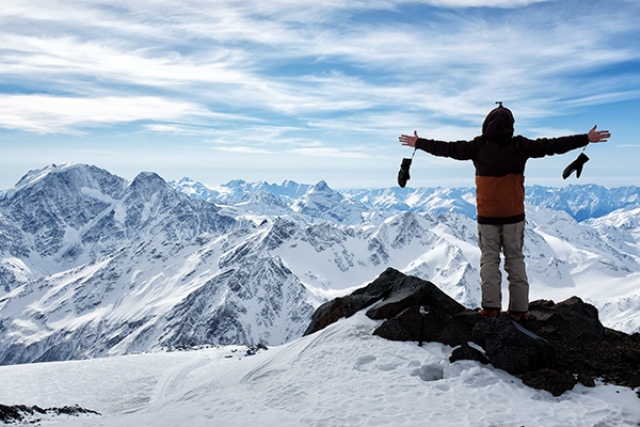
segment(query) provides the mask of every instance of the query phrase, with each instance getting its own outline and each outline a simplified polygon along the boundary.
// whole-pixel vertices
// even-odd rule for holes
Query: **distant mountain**
[[[333,191],[323,180],[312,186],[286,181],[281,185],[233,181],[213,190],[187,179],[169,185],[155,173],[140,173],[131,183],[94,166],[65,163],[30,172],[0,200],[0,334],[0,360],[1,364],[84,358],[152,350],[157,348],[219,344],[282,344],[302,334],[313,311],[321,303],[367,283],[389,267],[429,280],[469,308],[479,305],[477,226],[472,215],[474,192],[468,189],[401,189]],[[559,199],[552,190],[535,189],[543,206],[528,206],[528,224],[525,248],[533,296],[561,299],[577,294],[600,308],[604,324],[630,332],[640,330],[640,298],[635,290],[640,280],[640,208],[631,204],[634,192],[594,189],[594,196],[576,195],[591,188],[580,186]],[[619,202],[608,201],[609,209],[625,200],[628,206],[601,217],[578,223],[570,214],[544,206],[556,200],[595,200],[618,193]],[[571,202],[567,206],[585,206]]]
[[[306,193],[312,187],[309,185],[296,183],[292,181],[284,181],[281,185],[265,183],[266,182],[248,183],[242,180],[234,180],[222,185],[214,187],[208,187],[201,183],[194,181],[186,177],[178,181],[169,181],[168,185],[190,196],[219,204],[236,204],[248,201],[254,193],[265,192],[279,198],[283,198],[287,200],[297,199]]]
[[[628,206],[640,206],[640,187],[633,186],[608,189],[597,185],[571,185],[563,188],[553,188],[537,186],[527,187],[526,202],[533,206],[537,206],[566,212],[579,222],[592,218],[598,218]]]
[[[380,189],[357,189],[331,190],[346,203],[351,204],[357,209],[362,211],[362,220],[370,222],[386,218],[389,214],[409,211],[436,214],[448,212],[456,212],[476,219],[475,196],[475,188],[406,188],[394,187]],[[531,206],[547,208],[551,210],[564,211],[579,222],[592,218],[599,218],[624,207],[640,205],[640,187],[632,186],[608,189],[600,186],[590,185],[572,185],[560,188],[537,186],[527,186],[525,202]],[[221,204],[236,204],[250,199],[252,194],[262,191],[271,195],[283,206],[289,206],[294,211],[300,200],[313,186],[286,181],[281,185],[260,182],[251,184],[243,181],[233,181],[211,189],[187,178],[181,180],[169,182],[169,185],[190,196]],[[328,187],[324,181],[316,185]],[[354,217],[350,215],[349,220],[353,221]]]

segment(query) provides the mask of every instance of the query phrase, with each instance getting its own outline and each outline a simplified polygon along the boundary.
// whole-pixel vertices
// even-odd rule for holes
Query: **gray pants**
[[[504,265],[509,285],[509,311],[524,312],[528,311],[529,299],[529,286],[523,252],[525,221],[519,223],[498,225],[490,224],[478,224],[479,246],[481,250],[480,270],[482,297],[482,308],[496,308],[501,309],[501,284],[502,278],[500,270],[500,255],[503,250],[505,259]]]

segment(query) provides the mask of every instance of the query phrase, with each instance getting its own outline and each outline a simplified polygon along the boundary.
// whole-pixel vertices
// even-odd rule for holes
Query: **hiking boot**
[[[480,315],[491,318],[495,318],[500,316],[500,309],[494,308],[481,308],[478,312]]]
[[[528,312],[523,312],[509,311],[508,314],[512,319],[517,321],[528,320],[532,318],[531,314],[527,311]]]

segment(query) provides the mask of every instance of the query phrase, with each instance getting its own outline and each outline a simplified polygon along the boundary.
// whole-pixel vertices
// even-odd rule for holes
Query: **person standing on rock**
[[[400,135],[399,140],[403,146],[413,147],[440,157],[447,157],[459,160],[473,160],[476,172],[476,197],[479,247],[481,251],[480,270],[482,300],[480,314],[490,317],[499,317],[501,308],[501,289],[500,254],[504,253],[505,260],[504,265],[509,285],[509,314],[516,318],[528,317],[529,286],[523,252],[525,217],[524,200],[525,196],[524,183],[525,164],[529,158],[541,158],[545,156],[564,153],[591,143],[606,142],[611,135],[607,130],[597,131],[595,125],[588,133],[579,135],[531,140],[521,136],[513,136],[515,120],[511,111],[498,102],[499,106],[488,114],[482,125],[482,135],[470,141],[449,142],[420,138],[416,130],[413,135]],[[579,177],[582,164],[577,169]]]

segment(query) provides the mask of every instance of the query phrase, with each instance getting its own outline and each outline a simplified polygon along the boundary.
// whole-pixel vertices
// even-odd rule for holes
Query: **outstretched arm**
[[[598,125],[594,125],[594,126],[588,133],[589,140],[591,143],[606,142],[608,138],[612,137],[611,136],[610,132],[608,130],[598,131],[596,130],[597,126]]]
[[[475,141],[460,141],[450,142],[427,139],[420,138],[417,133],[417,131],[414,131],[414,135],[407,135],[403,134],[399,136],[398,140],[405,146],[411,147],[422,150],[439,157],[447,157],[459,160],[468,160],[473,159],[476,151],[474,144]]]

